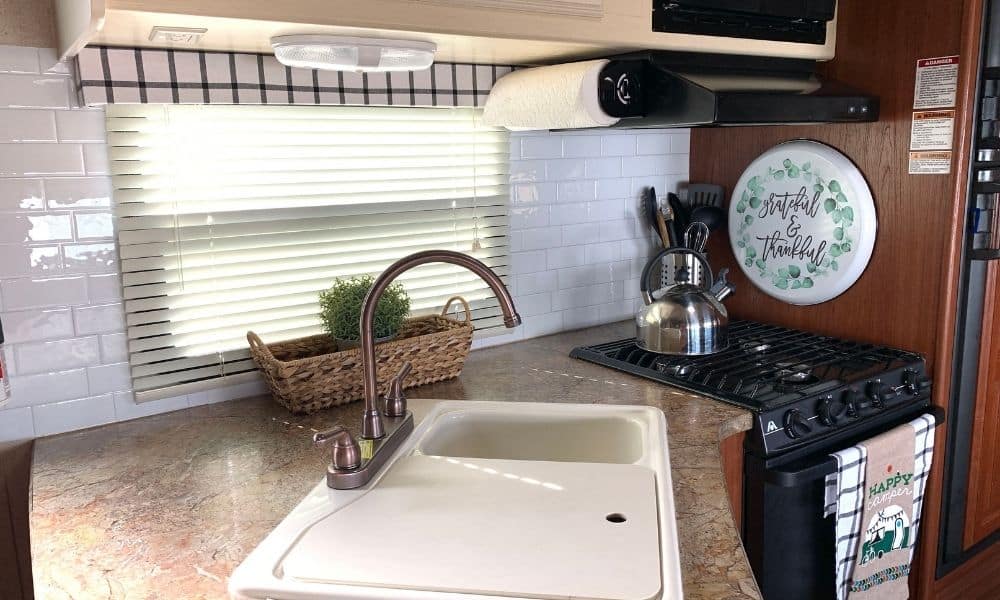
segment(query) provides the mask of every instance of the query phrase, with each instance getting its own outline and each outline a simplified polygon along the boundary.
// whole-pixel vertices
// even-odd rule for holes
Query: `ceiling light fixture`
[[[377,38],[348,37],[325,35],[290,35],[273,37],[271,43],[276,58],[281,64],[291,67],[343,71],[383,72],[392,71],[414,71],[428,68],[433,62],[437,46],[432,42]]]

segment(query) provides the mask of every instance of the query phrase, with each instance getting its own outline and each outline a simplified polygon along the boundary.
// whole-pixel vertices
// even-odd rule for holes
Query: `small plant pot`
[[[338,351],[349,350],[355,349],[360,347],[360,340],[350,340],[338,338],[335,338]],[[396,334],[391,335],[375,339],[375,345],[390,341],[396,338]]]

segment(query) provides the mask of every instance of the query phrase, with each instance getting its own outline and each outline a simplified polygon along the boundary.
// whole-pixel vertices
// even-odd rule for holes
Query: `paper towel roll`
[[[598,82],[601,71],[609,61],[602,59],[518,70],[501,78],[493,87],[487,99],[484,109],[484,122],[493,126],[500,126],[513,130],[566,129],[610,126],[618,122],[618,118],[610,116],[602,110],[598,97]]]

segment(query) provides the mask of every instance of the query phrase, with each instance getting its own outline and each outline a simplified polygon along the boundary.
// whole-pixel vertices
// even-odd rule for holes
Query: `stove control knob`
[[[798,409],[791,409],[784,414],[784,427],[787,434],[790,438],[796,439],[811,432],[812,428],[808,421]]]
[[[908,370],[904,376],[904,383],[906,386],[906,391],[913,395],[917,395],[930,388],[931,386],[931,381],[929,377],[917,373],[916,371]]]
[[[857,392],[852,390],[844,393],[843,397],[846,408],[846,413],[849,418],[855,419],[860,416],[860,410],[868,405],[863,396]]]
[[[878,380],[869,384],[868,391],[868,395],[871,400],[871,404],[876,408],[882,409],[886,402],[891,400],[898,396],[899,391],[887,385],[883,385]]]
[[[848,408],[847,403],[834,399],[831,395],[820,401],[817,411],[818,417],[821,423],[829,427],[836,425],[837,419],[843,415]]]

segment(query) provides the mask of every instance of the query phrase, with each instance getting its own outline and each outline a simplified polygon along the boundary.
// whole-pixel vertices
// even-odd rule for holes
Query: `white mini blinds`
[[[396,259],[419,250],[441,248],[462,251],[479,258],[502,276],[508,275],[508,134],[481,125],[479,108],[440,108],[152,105],[108,105],[107,124],[133,381],[138,401],[175,395],[239,380],[231,376],[252,371],[245,335],[251,329],[268,342],[320,333],[316,294],[340,277],[379,272]],[[458,267],[441,264],[414,269],[400,278],[410,295],[415,314],[439,310],[449,296],[460,294],[470,301],[478,330],[503,325],[495,299],[480,278]]]

